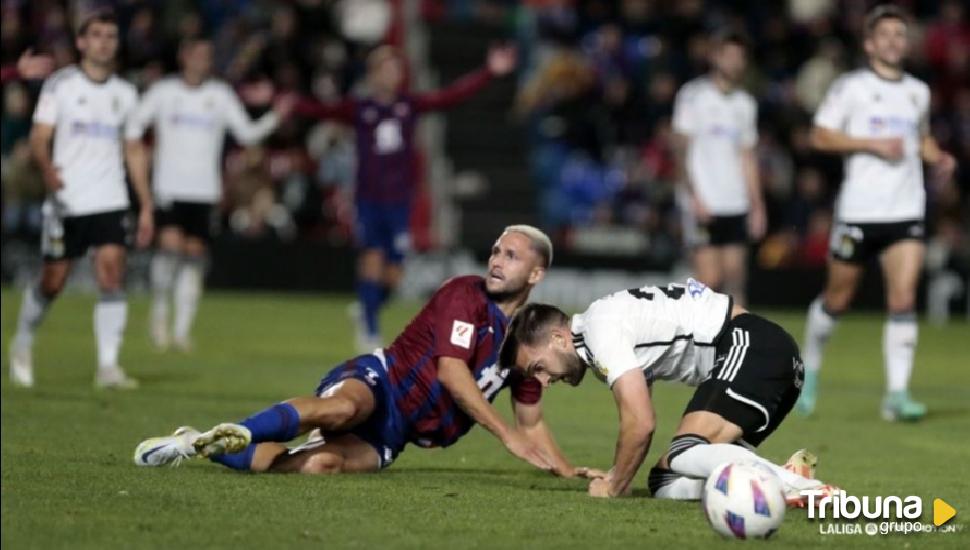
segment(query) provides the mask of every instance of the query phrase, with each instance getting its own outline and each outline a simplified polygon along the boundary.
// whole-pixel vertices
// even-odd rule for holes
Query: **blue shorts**
[[[387,370],[379,357],[373,353],[356,357],[334,368],[322,379],[315,392],[317,396],[325,397],[327,393],[335,391],[345,380],[352,379],[359,380],[365,383],[374,396],[375,408],[373,412],[364,422],[345,432],[355,435],[372,446],[378,452],[380,469],[388,467],[403,449],[407,442],[405,424],[395,403]]]
[[[391,203],[387,204],[362,200],[358,200],[356,205],[357,215],[357,224],[356,231],[358,248],[363,249],[379,249],[383,251],[387,262],[398,264],[402,262],[406,254],[411,249],[411,239],[409,230],[411,209],[410,203]]]

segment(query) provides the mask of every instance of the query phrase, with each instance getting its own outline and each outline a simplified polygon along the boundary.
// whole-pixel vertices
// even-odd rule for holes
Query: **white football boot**
[[[181,426],[171,436],[155,437],[144,440],[135,448],[134,461],[136,465],[156,467],[167,465],[178,466],[182,461],[196,456],[197,452],[193,444],[200,434],[197,430],[189,426]]]
[[[97,371],[94,384],[97,389],[110,389],[131,390],[136,389],[140,386],[137,380],[127,376],[122,368],[118,365],[109,367],[99,367]]]

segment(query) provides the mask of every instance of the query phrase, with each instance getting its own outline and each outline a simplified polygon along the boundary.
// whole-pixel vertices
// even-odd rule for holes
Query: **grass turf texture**
[[[288,547],[323,545],[333,548],[578,548],[703,547],[721,540],[707,525],[697,503],[658,502],[645,497],[645,467],[637,478],[637,498],[606,501],[587,498],[584,481],[553,479],[512,458],[480,427],[450,449],[426,450],[410,446],[390,469],[379,474],[323,477],[240,474],[199,459],[180,468],[140,469],[131,464],[134,446],[145,437],[167,433],[185,422],[204,430],[218,421],[237,420],[278,400],[312,392],[323,373],[352,354],[346,297],[208,294],[196,325],[196,351],[190,355],[154,353],[147,339],[147,298],[133,296],[122,362],[144,385],[137,392],[119,393],[92,390],[94,353],[91,323],[92,296],[71,294],[58,301],[38,336],[35,351],[37,386],[31,391],[13,388],[2,372],[2,544],[4,548],[103,547]],[[964,523],[970,508],[968,420],[970,416],[970,374],[966,361],[967,323],[922,328],[913,387],[916,395],[930,404],[931,416],[917,425],[890,425],[877,418],[883,380],[880,352],[881,317],[849,314],[833,338],[824,370],[817,417],[809,420],[791,416],[759,451],[779,463],[797,448],[808,447],[821,455],[820,477],[846,487],[852,495],[918,495],[924,498],[924,522],[931,522],[933,497],[942,497],[960,511],[952,523]],[[613,399],[607,388],[589,376],[580,388],[554,387],[544,398],[548,418],[565,452],[577,464],[607,468],[611,463],[616,427]],[[894,536],[823,536],[803,511],[790,511],[772,546],[780,548],[876,546],[968,548],[970,533]],[[647,464],[663,452],[691,390],[663,383],[655,389],[659,426]],[[20,293],[2,292],[2,331],[4,360],[19,305]],[[383,318],[388,333],[403,326],[418,304],[396,304]],[[796,335],[802,334],[801,312],[769,313]],[[499,409],[508,415],[508,393],[498,396]]]

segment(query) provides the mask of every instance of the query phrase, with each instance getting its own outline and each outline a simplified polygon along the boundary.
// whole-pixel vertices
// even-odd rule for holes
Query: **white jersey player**
[[[757,104],[750,94],[738,87],[746,66],[746,44],[739,35],[727,34],[714,39],[710,73],[686,83],[677,94],[674,108],[673,125],[682,175],[685,183],[679,196],[683,204],[685,240],[691,251],[694,273],[700,281],[715,289],[722,289],[743,303],[745,296],[747,244],[750,239],[759,239],[764,235],[766,216],[760,186],[755,149],[757,142]]]
[[[922,173],[924,161],[936,169],[935,177],[944,183],[951,177],[956,163],[950,155],[940,150],[928,131],[929,86],[902,71],[902,64],[907,47],[907,17],[897,7],[885,5],[876,8],[867,16],[864,46],[869,59],[869,67],[848,73],[834,82],[815,115],[812,142],[818,150],[845,155],[844,177],[835,208],[835,223],[831,236],[826,290],[809,307],[805,339],[806,384],[797,407],[800,413],[811,414],[815,409],[818,373],[824,344],[833,330],[838,316],[848,308],[868,261],[878,257],[885,277],[888,316],[882,337],[887,386],[881,414],[888,420],[917,420],[926,414],[926,406],[911,399],[908,389],[917,337],[915,294],[924,255],[924,222],[926,198]]]
[[[136,242],[140,246],[148,246],[153,230],[152,201],[148,187],[147,160],[140,142],[124,133],[126,122],[137,103],[137,92],[131,84],[112,74],[118,43],[118,25],[110,12],[98,12],[84,20],[78,31],[77,45],[82,57],[80,64],[61,69],[45,81],[34,114],[30,139],[32,152],[43,174],[48,196],[45,202],[42,247],[44,261],[39,285],[26,289],[19,314],[17,332],[11,347],[10,375],[15,384],[28,387],[34,385],[31,354],[34,332],[43,319],[50,304],[63,288],[74,260],[94,249],[95,272],[100,293],[94,312],[94,326],[97,346],[98,368],[95,382],[98,387],[134,388],[137,384],[117,364],[127,317],[127,305],[124,289],[126,247],[129,243],[129,198],[126,184],[124,162],[128,164],[130,178],[139,202]]]
[[[647,454],[656,422],[651,392],[656,380],[679,382],[697,388],[685,412],[671,446],[650,473],[649,484],[654,495],[662,498],[699,499],[705,479],[721,463],[733,460],[755,460],[773,469],[786,485],[786,497],[793,506],[803,503],[802,490],[826,487],[813,478],[814,457],[801,450],[782,468],[756,456],[750,449],[757,446],[778,427],[797,400],[803,372],[796,343],[781,327],[732,303],[731,297],[715,292],[691,278],[686,283],[619,291],[593,302],[586,311],[570,318],[555,306],[529,303],[512,319],[500,356],[500,364],[514,366],[522,375],[535,377],[545,386],[560,379],[577,386],[588,368],[609,385],[619,408],[620,428],[613,468],[608,475],[591,483],[588,491],[595,497],[613,497],[628,494],[632,481]]]
[[[160,348],[167,348],[171,339],[183,351],[190,347],[189,335],[202,289],[205,259],[216,205],[222,197],[221,163],[224,138],[227,128],[239,142],[246,145],[258,142],[273,132],[288,109],[288,103],[281,102],[258,120],[252,122],[235,93],[225,82],[210,77],[213,56],[211,41],[197,38],[184,43],[180,49],[181,74],[164,79],[153,85],[145,94],[129,125],[132,134],[140,138],[150,125],[154,127],[155,147],[153,173],[159,248],[152,261],[153,304],[151,310],[152,341]],[[169,295],[175,295],[174,338],[168,329]]]

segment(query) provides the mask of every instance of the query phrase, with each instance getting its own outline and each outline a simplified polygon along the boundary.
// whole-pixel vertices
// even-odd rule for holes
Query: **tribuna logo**
[[[800,493],[807,498],[807,510],[809,519],[857,519],[861,516],[870,519],[898,519],[918,520],[922,515],[922,501],[920,497],[914,496],[903,497],[893,496],[884,497],[880,496],[872,497],[866,496],[860,497],[850,496],[843,490],[837,491],[834,495],[824,496],[824,492],[820,490],[805,490]]]

